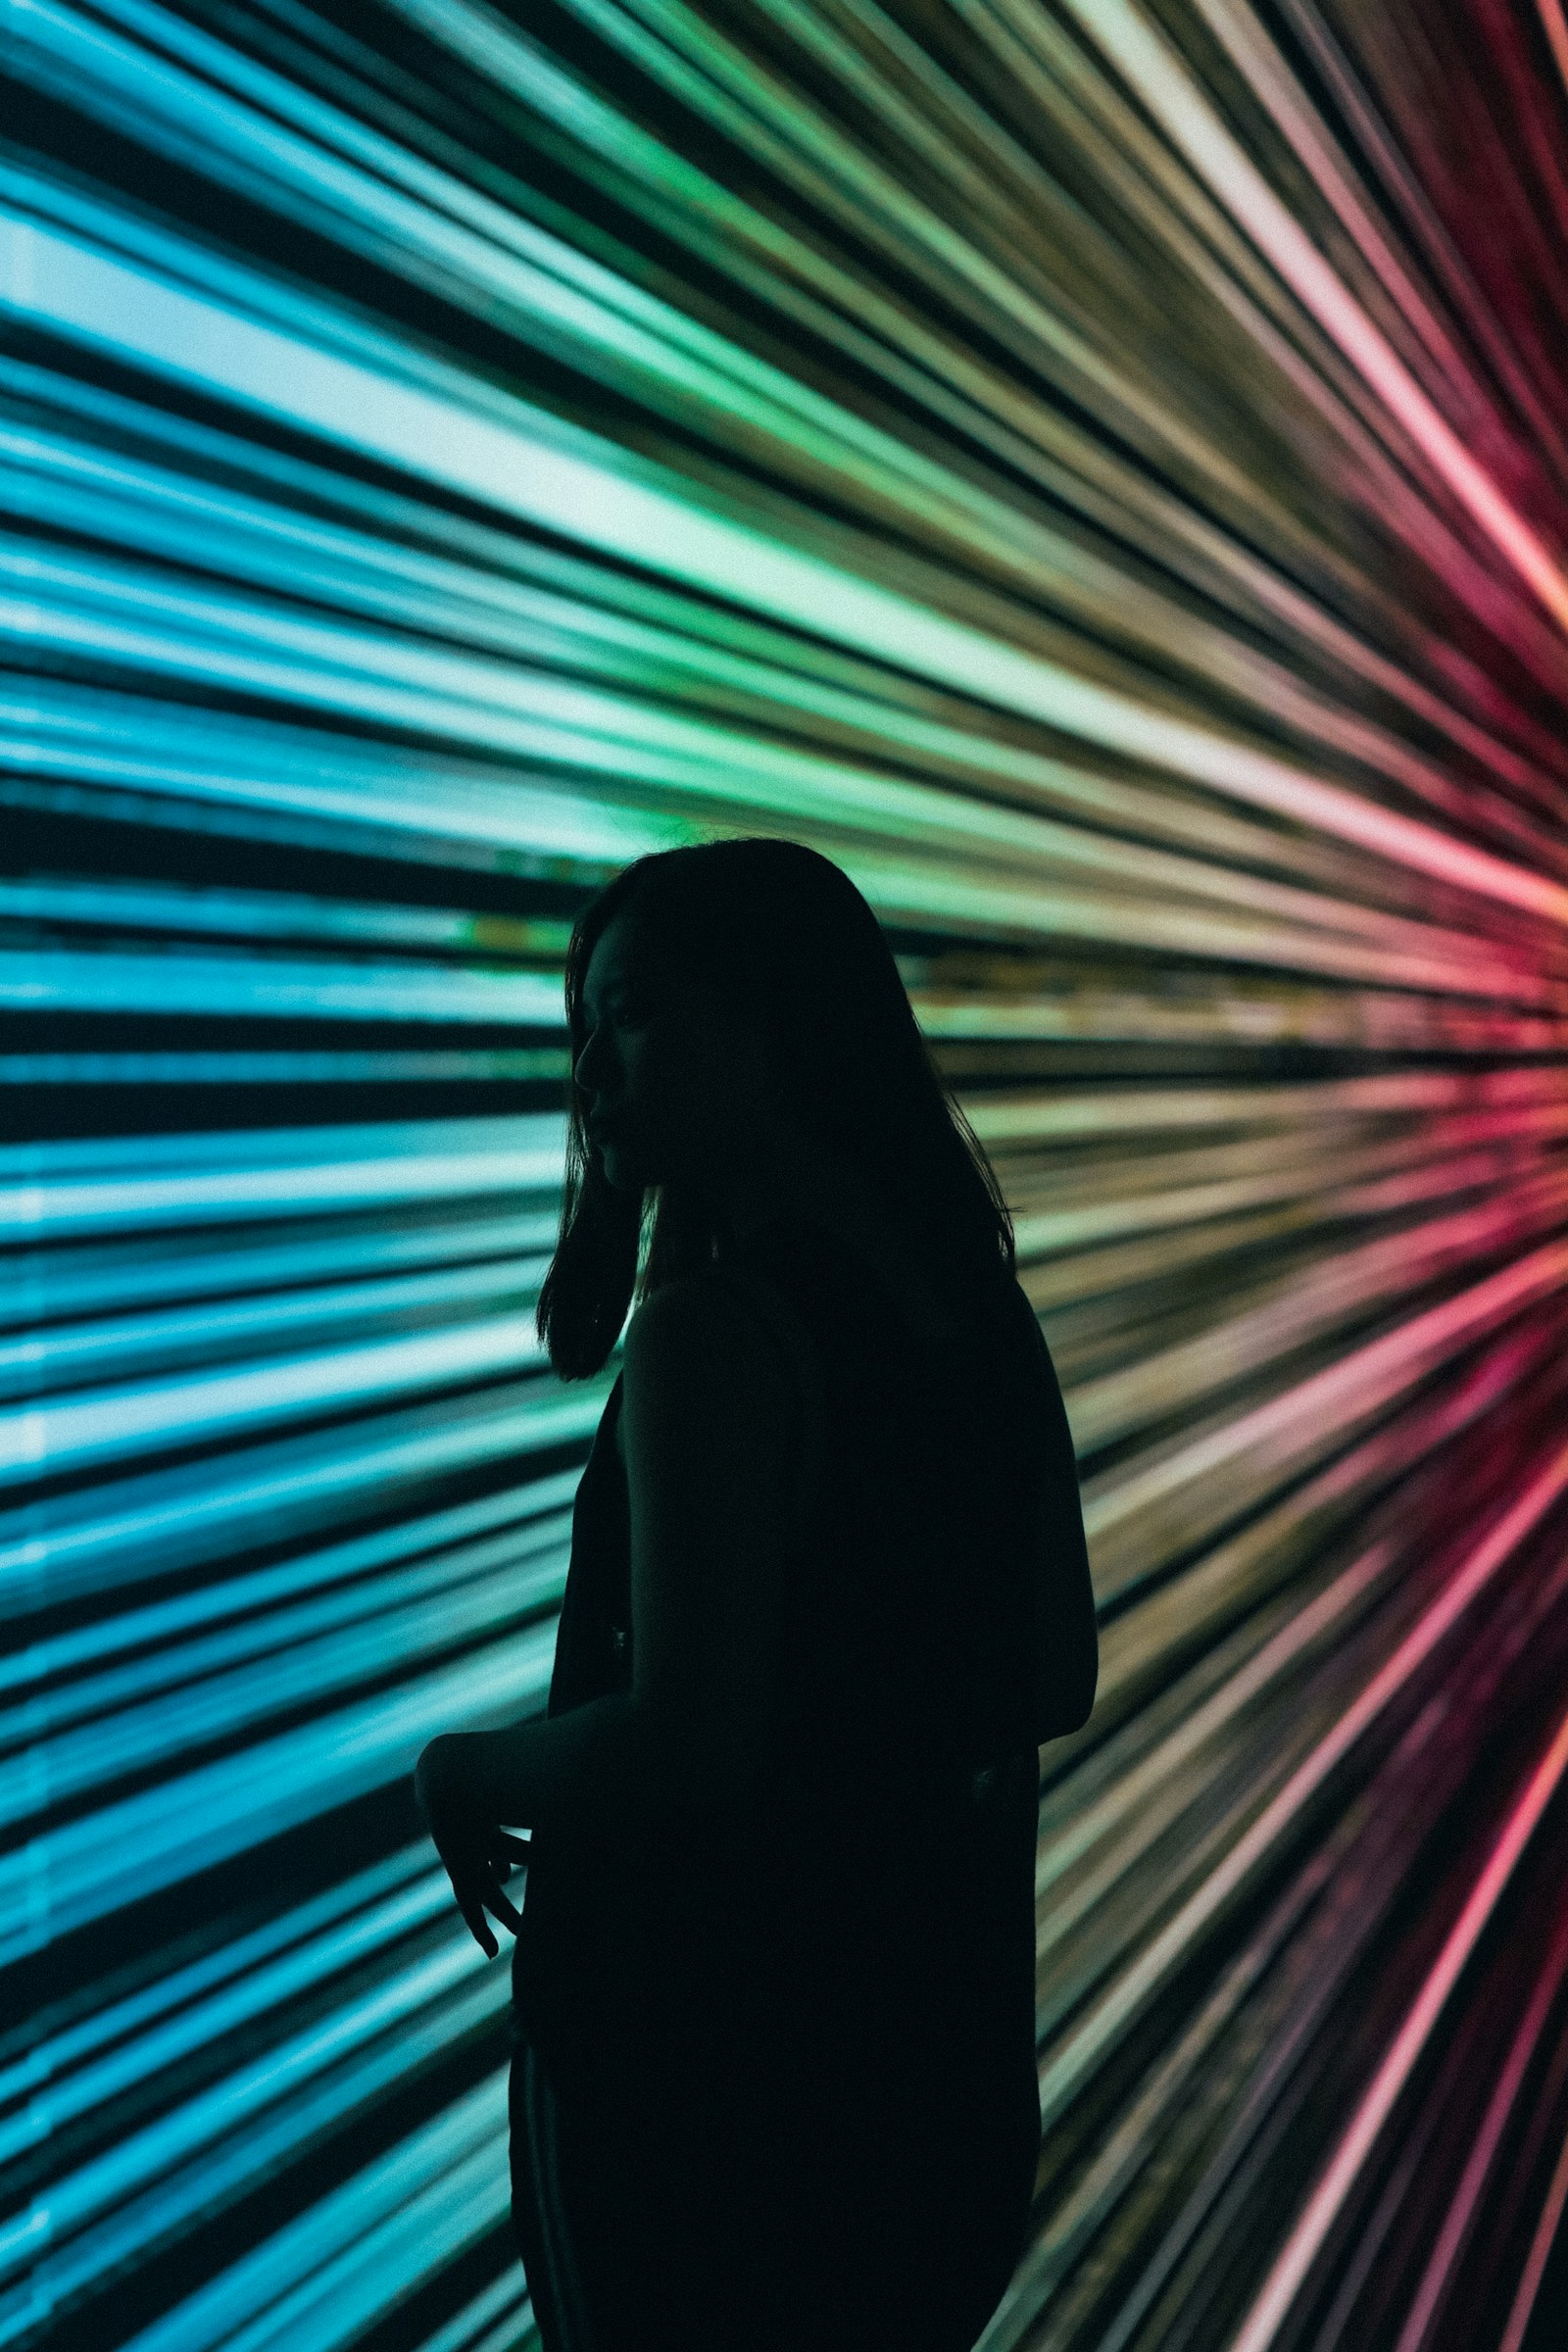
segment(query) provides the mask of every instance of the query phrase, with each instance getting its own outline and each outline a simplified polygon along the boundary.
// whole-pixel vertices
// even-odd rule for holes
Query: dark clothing
[[[858,1255],[811,1226],[772,1225],[710,1276],[733,1284],[766,1319],[796,1369],[807,1440],[783,1640],[777,1785],[744,1816],[719,1788],[701,1816],[650,1788],[535,1839],[514,1967],[514,2220],[547,2352],[970,2352],[1021,2255],[1041,2137],[1035,2053],[1034,1878],[1041,1739],[1039,1656],[1056,1623],[1091,1606],[1070,1440],[1039,1326],[1018,1285],[1004,1275],[969,1333],[924,1341]],[[615,1383],[579,1487],[549,1713],[631,1687],[626,1483],[613,1445]]]

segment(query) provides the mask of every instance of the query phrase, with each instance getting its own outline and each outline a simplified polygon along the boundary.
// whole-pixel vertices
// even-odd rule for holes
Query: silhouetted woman
[[[572,1062],[563,1228],[537,1314],[553,1365],[568,1381],[598,1372],[639,1300],[580,1486],[547,1717],[430,1744],[416,1775],[420,1801],[472,1933],[493,1953],[489,1910],[514,1930],[512,2159],[515,2233],[548,2352],[969,2352],[1021,2256],[1041,2139],[1035,2054],[1034,1877],[1041,1743],[1088,1720],[1098,1669],[1093,1608],[1069,1432],[1037,1319],[1015,1278],[1011,1224],[984,1154],[938,1076],[871,908],[835,863],[793,842],[734,838],[640,858],[612,880],[576,923],[564,975]],[[514,1857],[531,1861],[524,1915],[500,1890]],[[526,1824],[532,1849],[496,1826]]]

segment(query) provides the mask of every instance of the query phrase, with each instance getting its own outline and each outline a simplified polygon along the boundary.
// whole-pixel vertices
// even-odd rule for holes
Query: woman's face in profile
[[[607,1179],[617,1190],[641,1191],[649,1185],[711,1178],[747,1148],[761,1108],[759,1051],[713,993],[699,983],[661,972],[645,939],[624,916],[615,916],[596,941],[583,980],[578,1008],[583,1041],[574,1071],[584,1102],[591,1152],[601,1160]]]

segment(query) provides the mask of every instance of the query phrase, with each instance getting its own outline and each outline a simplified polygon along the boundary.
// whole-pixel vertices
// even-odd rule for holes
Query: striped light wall
[[[644,851],[731,833],[781,833],[834,857],[876,908],[933,1049],[999,1169],[1076,1438],[1102,1623],[1102,1692],[1087,1730],[1043,1751],[1037,2028],[1045,2143],[1028,2247],[985,2352],[1549,2352],[1568,2294],[1568,21],[1549,0],[12,0],[2,237],[6,645],[0,768],[0,2352],[508,2352],[537,2339],[507,2222],[505,1974],[466,1936],[411,1801],[422,1742],[544,1706],[578,1472],[612,1378],[557,1382],[532,1323],[560,1214],[565,942],[585,899]]]

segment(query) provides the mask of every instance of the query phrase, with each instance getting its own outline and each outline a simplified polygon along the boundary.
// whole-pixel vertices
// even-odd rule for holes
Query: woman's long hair
[[[914,1236],[931,1260],[991,1281],[1016,1270],[1011,1219],[986,1153],[933,1062],[886,940],[867,902],[839,866],[802,843],[743,836],[644,856],[615,875],[577,917],[567,954],[564,986],[570,1051],[564,1190],[559,1242],[537,1304],[536,1327],[556,1372],[564,1379],[587,1378],[603,1367],[620,1333],[635,1291],[639,1302],[663,1281],[710,1262],[714,1239],[708,1213],[676,1184],[656,1186],[645,1197],[613,1188],[588,1148],[575,1067],[586,1042],[579,996],[593,949],[612,917],[626,912],[662,971],[709,985],[760,1033],[780,1086],[781,1105],[805,1131],[860,1171],[887,1202],[891,1221]]]

